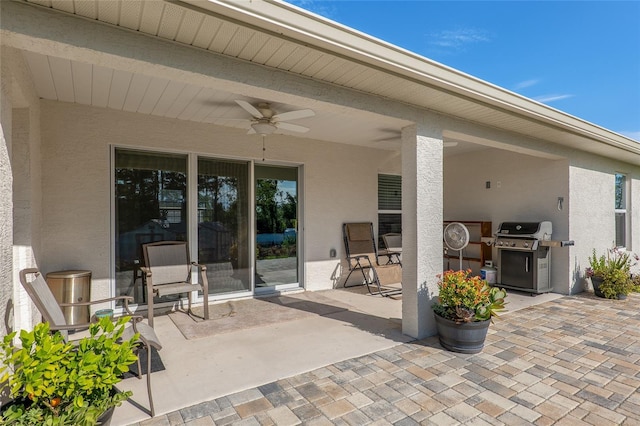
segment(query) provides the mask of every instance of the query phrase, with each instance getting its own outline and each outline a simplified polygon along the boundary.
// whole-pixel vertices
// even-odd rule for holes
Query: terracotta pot
[[[478,321],[463,323],[458,324],[454,321],[444,318],[434,313],[440,343],[445,349],[456,352],[468,354],[474,354],[482,351],[490,323],[490,320]]]

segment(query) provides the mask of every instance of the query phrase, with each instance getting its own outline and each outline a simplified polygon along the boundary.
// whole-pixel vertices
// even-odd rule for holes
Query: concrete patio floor
[[[112,425],[258,425],[467,424],[593,424],[640,424],[640,295],[634,294],[623,302],[596,298],[587,293],[574,296],[509,294],[509,312],[492,325],[483,352],[476,355],[462,355],[443,350],[435,337],[414,341],[400,333],[401,301],[338,290],[321,293],[353,308],[327,317],[308,318],[190,341],[185,340],[167,316],[158,317],[156,327],[164,345],[161,355],[166,369],[152,374],[156,413],[153,419],[129,402],[116,409]],[[134,401],[147,408],[145,382],[127,378],[125,385],[134,390]]]

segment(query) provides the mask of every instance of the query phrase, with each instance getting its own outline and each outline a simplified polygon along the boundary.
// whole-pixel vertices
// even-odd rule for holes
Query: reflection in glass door
[[[283,167],[256,165],[255,170],[256,255],[256,270],[255,279],[256,293],[265,290],[273,290],[291,287],[297,287],[299,283],[297,247],[298,241],[298,169],[294,167]]]
[[[187,155],[161,154],[121,149],[115,150],[115,246],[116,294],[133,296],[136,304],[147,304],[146,293],[143,287],[139,269],[143,262],[142,243],[167,240],[178,240],[185,241],[187,236]],[[180,295],[160,297],[157,302],[175,300]]]
[[[251,290],[251,279],[250,268],[252,259],[249,258],[249,167],[248,163],[199,158],[198,163],[198,262],[206,265],[209,285],[209,294],[219,294]]]

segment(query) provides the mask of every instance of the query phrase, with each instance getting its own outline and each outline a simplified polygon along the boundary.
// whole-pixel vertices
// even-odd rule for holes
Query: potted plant
[[[632,254],[614,247],[608,250],[606,255],[597,256],[595,247],[589,259],[589,266],[586,270],[586,276],[591,279],[595,294],[600,297],[612,299],[625,299],[628,294],[633,290],[634,286],[630,272],[632,263]],[[633,256],[637,260],[637,255]]]
[[[504,310],[506,290],[489,286],[486,281],[477,276],[471,276],[471,269],[455,271],[449,270],[438,276],[439,297],[433,306],[440,343],[445,348],[452,351],[464,353],[478,353],[483,349],[488,327],[493,318],[497,316],[497,312]]]
[[[137,334],[130,339],[122,341],[121,337],[129,317],[122,317],[114,323],[106,317],[90,325],[89,336],[68,343],[60,332],[51,333],[47,322],[37,324],[32,331],[21,330],[19,335],[20,347],[14,345],[15,331],[4,337],[0,345],[0,387],[8,387],[13,400],[2,409],[0,424],[61,426],[66,425],[105,425],[109,424],[114,407],[119,405],[133,394],[129,391],[118,391],[115,387],[131,364],[137,361],[135,350]]]

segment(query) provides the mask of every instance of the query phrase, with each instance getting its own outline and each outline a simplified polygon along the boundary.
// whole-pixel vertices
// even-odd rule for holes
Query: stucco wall
[[[569,215],[570,209],[568,172],[568,160],[553,160],[496,149],[487,149],[462,155],[446,158],[444,165],[444,220],[477,221],[491,221],[494,234],[501,222],[508,221],[551,221],[553,225],[553,240],[569,240]],[[568,294],[572,286],[568,264],[569,248],[553,248],[551,254],[551,281],[555,292]],[[564,197],[563,210],[558,210],[558,197]],[[493,248],[493,259],[497,259],[497,249]],[[490,188],[486,189],[486,182],[490,182]]]
[[[227,128],[57,102],[43,101],[43,178],[43,250],[39,262],[44,272],[67,269],[87,269],[92,271],[92,298],[108,296],[110,292],[110,165],[110,144],[226,157],[262,160],[262,142],[258,135],[246,135],[246,130]],[[374,150],[272,134],[266,140],[266,159],[293,165],[304,164],[304,226],[305,284],[308,289],[331,288],[334,283],[333,279],[340,274],[339,263],[343,255],[341,225],[344,221],[377,221],[377,174],[381,163],[388,169],[389,155],[387,151]],[[331,248],[337,249],[337,258],[329,258]]]
[[[37,266],[33,257],[40,247],[39,227],[41,216],[40,202],[41,198],[40,179],[40,102],[33,88],[29,72],[21,54],[14,49],[2,46],[1,72],[2,76],[0,123],[2,130],[0,146],[0,226],[0,313],[3,320],[1,330],[8,332],[14,328],[14,323],[28,328],[40,319],[39,313],[19,284],[19,271],[24,268]]]
[[[13,238],[12,213],[12,173],[10,159],[11,129],[12,116],[11,89],[10,71],[8,67],[8,62],[5,58],[5,48],[1,51],[2,57],[0,72],[2,77],[0,83],[0,201],[0,312],[5,319],[7,311],[13,303],[13,295],[12,242]],[[12,330],[13,325],[11,320],[1,322],[0,329],[2,335]]]
[[[571,210],[571,236],[577,242],[573,252],[572,263],[575,267],[577,285],[584,288],[588,285],[584,277],[584,271],[588,264],[588,258],[595,247],[598,255],[605,254],[608,249],[613,247],[615,239],[615,225],[613,213],[615,198],[615,173],[623,173],[627,175],[627,189],[631,191],[630,195],[631,203],[631,239],[626,248],[640,254],[640,170],[627,164],[604,159],[585,154],[577,154],[572,160],[570,171],[570,187],[572,195]],[[638,272],[638,264],[633,271]]]

